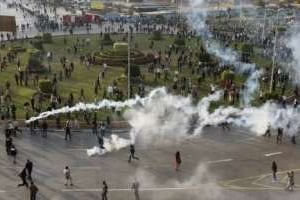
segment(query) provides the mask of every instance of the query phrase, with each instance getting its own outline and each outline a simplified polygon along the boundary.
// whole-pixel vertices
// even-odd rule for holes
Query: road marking
[[[66,148],[67,151],[87,151],[88,148]]]
[[[244,178],[240,178],[231,180],[223,181],[219,182],[219,185],[224,186],[222,187],[234,190],[244,190],[248,191],[263,190],[270,190],[283,191],[284,189],[284,187],[274,187],[273,185],[261,184],[257,182],[267,177],[271,177],[273,175],[270,173],[266,174],[264,174],[257,176],[252,176]],[[253,181],[249,183],[250,185],[253,184],[254,186],[242,186],[234,185],[239,183],[239,181],[245,181],[249,180],[254,179]],[[300,171],[300,167],[299,169],[292,169],[284,171],[281,171],[277,173],[278,175],[283,174],[285,174],[290,171],[298,172]],[[298,191],[300,191],[300,185],[298,188],[296,184],[296,186],[295,190]],[[261,187],[256,187],[259,186]]]
[[[198,186],[184,187],[171,187],[153,188],[140,188],[139,191],[166,191],[187,190],[193,190],[202,189],[204,185],[206,186],[213,187],[216,185],[214,184],[208,183],[210,184],[203,184]],[[85,189],[81,188],[83,189],[63,189],[60,191],[65,192],[100,192],[103,190],[101,189]],[[132,189],[128,188],[112,188],[114,189],[109,189],[109,192],[123,192],[132,191]]]
[[[69,167],[72,169],[84,170],[95,169],[101,170],[103,168],[99,167],[85,166],[80,166],[82,167],[78,166],[80,167]]]
[[[268,157],[278,155],[283,153],[281,152],[276,152],[272,153],[264,154],[264,156]]]
[[[0,190],[0,193],[6,193],[6,191],[2,190]]]
[[[203,163],[210,164],[214,164],[226,162],[230,162],[234,160],[230,158],[230,159],[217,160],[213,161],[207,161]]]

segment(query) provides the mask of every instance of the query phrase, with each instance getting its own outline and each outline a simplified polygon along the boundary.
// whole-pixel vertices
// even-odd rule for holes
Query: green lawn
[[[69,61],[73,61],[76,66],[71,78],[58,83],[58,91],[62,99],[66,99],[71,92],[74,94],[75,100],[78,99],[81,88],[84,88],[85,98],[85,102],[92,102],[96,99],[102,99],[104,90],[108,85],[113,83],[114,80],[117,80],[125,73],[124,66],[110,66],[106,75],[106,79],[101,82],[101,90],[96,97],[94,94],[94,82],[101,71],[102,71],[103,67],[99,65],[92,66],[89,70],[81,63],[79,57],[96,51],[100,51],[100,35],[82,35],[78,36],[67,36],[67,44],[64,44],[64,37],[62,36],[53,38],[53,43],[44,45],[45,52],[51,51],[54,53],[53,62],[51,63],[52,69],[51,73],[45,73],[39,77],[47,77],[51,80],[54,73],[58,74],[62,70],[62,66],[60,63],[60,57],[65,56]],[[17,118],[24,118],[25,114],[23,106],[25,102],[29,102],[31,97],[37,90],[37,88],[33,87],[32,81],[29,81],[29,87],[17,86],[14,80],[14,75],[17,69],[16,63],[11,63],[4,72],[0,72],[0,84],[3,89],[6,79],[11,82],[11,89],[13,96],[13,101],[17,108]],[[162,52],[162,56],[164,56],[165,51],[174,40],[174,38],[169,36],[163,36],[164,39],[160,41],[155,41],[153,51],[149,48],[151,41],[150,39],[151,35],[135,35],[131,46],[137,46],[139,50],[145,53],[152,53],[157,54],[159,50]],[[147,72],[147,66],[141,66],[141,71],[145,78],[145,83],[151,87],[164,86],[170,87],[173,82],[172,74],[168,81],[164,81],[163,78],[155,82],[153,74]],[[207,77],[208,78],[199,85],[199,93],[201,97],[207,95],[209,91],[209,87],[214,81]],[[90,45],[79,49],[76,55],[73,52],[73,47],[77,40],[83,40],[88,38],[91,40]],[[193,51],[197,51],[198,46],[195,38],[190,40],[186,40],[186,46],[188,47]],[[189,77],[196,86],[197,77],[191,75],[191,70],[187,69],[183,69],[182,73],[179,75]],[[22,67],[27,66],[28,57],[28,53],[19,53],[18,56],[20,58]],[[127,94],[127,79],[118,80],[118,85],[122,89],[123,94]],[[237,75],[236,78],[236,82],[239,86],[245,81],[245,77]],[[6,48],[1,50],[0,51],[1,57],[7,53],[11,45],[10,43],[7,43]],[[27,42],[22,43],[19,41],[14,44],[28,48],[32,48],[30,44]],[[123,37],[122,35],[111,35],[111,38],[115,41],[121,41]],[[171,70],[174,71],[177,67],[177,59],[172,59]],[[104,117],[108,111],[101,111],[99,116]],[[43,63],[48,67],[48,62],[45,57]],[[199,60],[194,56],[193,60],[196,64]],[[71,48],[71,53],[68,53],[68,48]],[[107,48],[111,48],[111,46],[105,46],[104,49]],[[46,109],[46,104],[42,107]],[[219,84],[218,80],[215,84]]]

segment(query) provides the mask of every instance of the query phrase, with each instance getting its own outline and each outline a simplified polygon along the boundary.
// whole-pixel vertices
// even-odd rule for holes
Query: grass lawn
[[[58,75],[60,71],[63,71],[60,59],[64,55],[68,61],[72,61],[75,65],[75,69],[70,79],[66,79],[58,83],[58,92],[64,101],[69,95],[71,91],[74,95],[76,101],[79,96],[81,88],[84,89],[85,99],[86,102],[93,102],[103,98],[104,89],[106,89],[108,85],[112,84],[114,80],[117,80],[125,73],[124,66],[109,66],[105,79],[101,81],[101,90],[96,97],[94,91],[94,82],[104,67],[100,65],[96,65],[87,69],[84,64],[80,63],[80,55],[86,55],[100,50],[100,35],[78,35],[74,36],[66,36],[67,40],[67,44],[64,44],[64,36],[53,37],[53,43],[44,45],[45,52],[52,51],[53,53],[53,60],[51,63],[51,72],[47,72],[39,77],[48,77],[51,81],[54,73]],[[25,102],[29,102],[32,95],[36,92],[38,88],[34,87],[31,79],[29,82],[29,87],[17,86],[14,79],[14,75],[17,71],[16,63],[11,63],[6,70],[0,73],[0,86],[4,89],[5,82],[10,80],[13,102],[17,108],[17,117],[23,119],[25,115],[24,106],[23,106]],[[164,40],[154,41],[154,47],[152,50],[149,48],[151,41],[150,39],[151,35],[144,35],[140,34],[133,37],[132,46],[136,46],[141,52],[157,54],[161,50],[163,58],[166,49],[173,43],[175,37],[163,35]],[[145,78],[145,83],[151,87],[166,86],[170,87],[173,82],[173,73],[177,68],[177,61],[174,55],[171,64],[171,74],[169,80],[165,81],[162,78],[155,82],[154,79],[154,74],[148,73],[147,66],[141,66],[141,71]],[[208,77],[199,85],[199,93],[201,97],[208,95],[210,84],[212,83],[219,84],[219,81],[215,82],[210,78]],[[90,45],[79,48],[77,54],[73,54],[73,47],[77,40],[84,40],[88,38],[90,39]],[[191,70],[184,68],[180,74],[180,77],[184,76],[192,79],[192,83],[196,85],[197,77],[191,74]],[[197,51],[198,46],[195,38],[190,40],[186,40],[186,46],[190,48],[193,51]],[[23,53],[19,53],[18,57],[21,61],[21,65],[23,68],[27,65],[28,57],[28,52]],[[118,85],[124,93],[122,94],[127,94],[127,79],[118,80]],[[239,75],[235,77],[237,85],[241,85],[245,81],[245,77]],[[0,50],[1,57],[7,54],[9,49],[12,44],[7,43],[6,48]],[[19,40],[12,45],[22,46],[28,48],[32,48],[28,42],[21,43]],[[121,41],[124,35],[111,35],[111,38],[115,41]],[[100,111],[99,114],[100,118],[104,118],[109,111]],[[44,65],[48,67],[48,62],[44,55]],[[193,60],[196,64],[199,60],[194,56]],[[104,46],[104,50],[107,48],[111,48],[111,46]],[[43,109],[45,109],[48,103],[45,103]],[[70,47],[71,53],[67,52]],[[225,103],[221,101],[220,103]]]

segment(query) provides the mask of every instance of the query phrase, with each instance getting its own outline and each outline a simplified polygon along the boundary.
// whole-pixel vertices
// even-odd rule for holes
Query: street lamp
[[[131,82],[130,77],[131,69],[130,65],[131,67],[130,56],[130,41],[131,43],[130,39],[131,41],[130,36],[131,38],[130,34],[131,30],[130,29],[130,24],[128,27],[128,75],[127,73],[128,79],[128,99],[130,99],[131,95],[130,96],[131,92]]]
[[[265,39],[265,33],[266,19],[267,13],[266,0],[263,2],[265,2],[264,5],[264,21],[263,26],[262,39],[262,43]]]
[[[276,58],[277,42],[278,31],[279,17],[279,6],[277,9],[277,16],[275,30],[275,35],[274,42],[273,53],[272,64],[271,77],[270,84],[269,93],[272,93],[273,89],[274,76],[275,66]]]

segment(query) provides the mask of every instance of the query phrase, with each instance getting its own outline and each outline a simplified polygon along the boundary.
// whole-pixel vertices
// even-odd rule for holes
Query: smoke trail
[[[243,105],[249,106],[251,101],[254,99],[254,95],[259,87],[259,79],[262,74],[263,70],[257,70],[255,65],[253,64],[244,63],[239,61],[239,57],[237,53],[233,49],[229,48],[225,48],[215,41],[211,40],[211,34],[207,26],[206,21],[208,15],[207,10],[204,9],[200,10],[196,8],[200,7],[204,7],[206,3],[204,0],[190,0],[190,7],[191,11],[187,15],[188,22],[191,27],[197,31],[197,33],[206,38],[205,43],[206,48],[209,53],[214,55],[222,60],[225,64],[229,64],[234,66],[236,71],[243,74],[248,73],[246,74],[250,75],[248,79],[245,83],[245,89],[243,93]]]
[[[220,91],[202,99],[196,106],[192,104],[192,101],[190,97],[186,97],[178,96],[166,93],[162,93],[154,99],[153,98],[141,107],[125,110],[124,116],[134,130],[135,136],[133,140],[137,139],[139,143],[148,144],[165,143],[177,141],[180,141],[188,136],[200,134],[203,127],[203,123],[209,115],[209,109],[211,101],[216,101],[220,99],[222,92]],[[191,125],[191,118],[196,116],[197,120],[198,121]],[[190,129],[192,125],[194,128]]]
[[[118,136],[113,134],[109,137],[111,138],[104,138],[104,145],[102,146],[106,149],[101,149],[97,146],[94,147],[90,149],[87,149],[87,155],[90,156],[99,155],[103,155],[109,152],[117,151],[123,148],[128,147],[131,143],[131,141],[127,139],[121,138]]]
[[[96,103],[92,103],[86,104],[81,102],[72,107],[67,106],[59,109],[54,110],[41,113],[37,116],[35,117],[31,117],[29,120],[25,121],[27,123],[46,118],[54,115],[81,111],[90,110],[98,110],[104,108],[119,108],[132,107],[140,104],[142,105],[150,99],[153,98],[160,93],[166,93],[165,89],[163,88],[158,88],[158,89],[151,91],[147,98],[141,98],[137,95],[135,99],[130,99],[123,102],[119,101],[113,101],[105,99]]]

